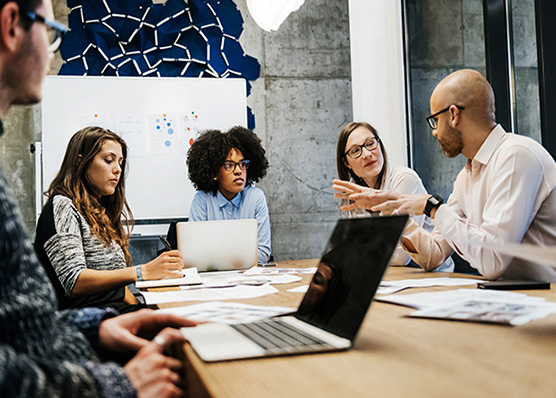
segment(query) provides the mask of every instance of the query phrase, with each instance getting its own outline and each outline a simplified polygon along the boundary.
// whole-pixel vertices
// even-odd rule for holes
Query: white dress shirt
[[[413,223],[407,226],[403,235],[416,247],[416,253],[411,254],[412,259],[426,269],[431,270],[439,266],[454,250],[488,279],[531,279],[556,281],[556,270],[551,268],[496,253],[493,249],[498,244],[520,242],[543,246],[556,246],[556,162],[539,143],[527,137],[507,133],[498,124],[489,135],[473,159],[469,160],[455,181],[453,191],[446,204],[439,207],[433,220],[435,227],[430,235]]]

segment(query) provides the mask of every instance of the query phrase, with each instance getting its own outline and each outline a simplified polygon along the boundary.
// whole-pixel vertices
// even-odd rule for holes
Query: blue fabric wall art
[[[249,80],[256,80],[260,74],[260,64],[255,58],[245,54],[239,42],[239,38],[243,30],[243,19],[233,0],[168,0],[163,4],[153,4],[152,0],[66,0],[70,9],[69,20],[69,31],[64,38],[60,50],[64,63],[59,72],[60,75],[105,76],[201,77],[240,78],[246,79],[248,96],[250,91]],[[249,109],[249,127],[254,128],[254,118]]]

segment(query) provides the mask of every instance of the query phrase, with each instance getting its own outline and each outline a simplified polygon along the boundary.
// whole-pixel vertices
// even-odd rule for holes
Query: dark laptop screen
[[[332,234],[305,296],[295,316],[299,319],[337,335],[353,341],[370,305],[407,220],[407,216],[386,216],[382,217],[342,219],[339,220]]]

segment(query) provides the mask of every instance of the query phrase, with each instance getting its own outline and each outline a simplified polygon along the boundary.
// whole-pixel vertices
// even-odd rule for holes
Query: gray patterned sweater
[[[114,311],[89,308],[80,310],[57,311],[57,301],[52,287],[43,268],[40,264],[24,230],[18,208],[12,198],[3,175],[0,171],[0,397],[135,397],[136,393],[122,368],[113,362],[102,363],[94,349],[98,343],[98,328],[103,318],[114,315]]]
[[[38,222],[35,244],[35,248],[41,260],[47,269],[52,268],[57,279],[53,281],[56,288],[58,280],[61,287],[59,294],[62,308],[100,307],[113,306],[119,308],[124,305],[125,288],[123,286],[110,291],[86,296],[70,297],[80,274],[84,269],[107,270],[120,269],[127,266],[122,248],[113,242],[108,246],[93,234],[88,223],[69,198],[61,195],[56,195],[45,205]]]

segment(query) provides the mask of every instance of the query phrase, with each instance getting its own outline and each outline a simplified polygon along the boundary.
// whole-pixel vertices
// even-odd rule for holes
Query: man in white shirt
[[[426,214],[432,218],[435,229],[429,234],[414,223],[409,223],[402,237],[402,244],[413,260],[427,270],[433,270],[455,251],[488,279],[527,279],[556,281],[556,270],[530,262],[498,254],[493,249],[498,244],[522,242],[542,246],[556,246],[556,162],[542,146],[530,138],[507,133],[495,122],[494,95],[491,86],[481,74],[472,70],[460,70],[448,76],[437,85],[430,99],[431,115],[426,119],[447,157],[454,157],[461,153],[467,158],[467,163],[456,179],[452,193],[445,205],[438,195],[401,195],[391,191],[362,190],[358,187],[335,181],[336,197],[355,201],[342,209],[367,208],[387,214],[393,213]]]

